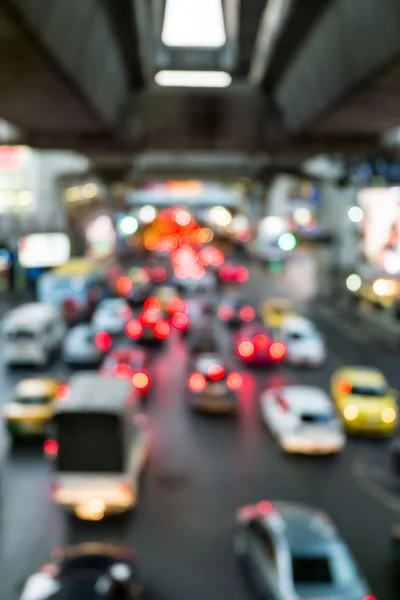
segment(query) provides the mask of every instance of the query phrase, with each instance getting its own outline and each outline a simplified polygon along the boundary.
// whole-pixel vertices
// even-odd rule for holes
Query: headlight
[[[350,405],[346,406],[343,412],[343,414],[346,420],[351,421],[355,420],[357,417],[359,413],[359,411],[357,407],[353,405]]]
[[[392,408],[388,407],[390,408],[386,408],[382,411],[381,416],[383,422],[389,424],[395,421],[396,417],[396,411]]]

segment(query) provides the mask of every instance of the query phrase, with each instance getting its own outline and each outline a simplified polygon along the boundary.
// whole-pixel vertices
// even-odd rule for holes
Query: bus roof
[[[67,263],[52,270],[52,273],[57,275],[66,277],[69,276],[86,276],[96,272],[100,270],[100,266],[93,260],[89,258],[77,258],[67,262]]]
[[[39,328],[49,320],[60,316],[59,309],[53,305],[37,302],[23,304],[13,309],[6,314],[4,320],[5,329],[10,329],[21,326],[25,328],[29,328],[35,330]]]
[[[122,411],[131,397],[132,389],[131,381],[124,379],[119,379],[102,376],[96,371],[87,371],[76,374],[72,376],[69,383],[70,393],[67,399],[57,401],[54,408],[54,415],[67,413],[104,412],[112,414],[116,414]]]

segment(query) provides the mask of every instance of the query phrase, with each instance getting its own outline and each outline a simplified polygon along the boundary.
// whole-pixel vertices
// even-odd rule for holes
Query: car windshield
[[[23,397],[19,397],[14,400],[19,404],[26,405],[43,405],[48,403],[50,399],[50,397],[46,396],[25,396]]]
[[[327,549],[327,554],[309,555],[292,555],[292,562],[293,580],[297,591],[303,586],[318,585],[333,585],[340,590],[345,588],[359,581],[360,577],[356,566],[352,557],[343,544],[337,544]]]
[[[325,425],[331,423],[334,419],[334,413],[316,414],[305,413],[301,415],[301,421],[306,424]]]
[[[359,385],[353,385],[350,393],[353,395],[357,395],[373,397],[382,397],[388,394],[388,388],[385,384],[381,384],[377,386]]]

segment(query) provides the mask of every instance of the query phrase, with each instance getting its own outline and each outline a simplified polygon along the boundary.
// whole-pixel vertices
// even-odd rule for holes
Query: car
[[[242,384],[242,376],[236,372],[230,372],[218,354],[214,353],[208,354],[201,354],[196,357],[193,364],[194,370],[190,375],[188,379],[188,384],[191,408],[201,411],[217,413],[235,413],[237,410],[237,392],[240,388]]]
[[[105,355],[112,345],[112,341],[110,335],[105,332],[96,332],[90,324],[81,324],[75,326],[69,330],[65,339],[62,349],[62,358],[65,363],[72,366],[97,366],[101,362]]]
[[[229,295],[224,298],[218,308],[217,313],[218,319],[233,328],[241,327],[243,324],[252,322],[258,319],[257,311],[248,301],[233,295]]]
[[[44,377],[24,379],[18,383],[13,392],[10,400],[4,404],[3,416],[6,427],[10,435],[14,440],[36,436],[43,437],[46,433],[47,425],[53,414],[53,404],[56,399],[61,397],[65,391],[65,386],[57,379]]]
[[[153,310],[151,307],[144,310],[135,318],[130,319],[126,324],[125,331],[127,337],[141,344],[162,344],[169,336],[171,332],[171,325],[169,321],[168,315],[159,310]]]
[[[38,572],[30,576],[24,584],[20,600],[101,600],[136,600],[144,598],[143,584],[140,578],[136,553],[132,550],[121,546],[106,543],[92,542],[87,542],[71,547],[58,547],[53,550],[51,560],[42,566]]]
[[[243,266],[238,265],[232,262],[227,262],[219,268],[218,273],[219,278],[221,282],[228,283],[243,283],[247,281],[249,277],[249,273],[247,268]]]
[[[127,347],[114,349],[105,359],[101,366],[100,371],[102,375],[132,380],[132,385],[141,393],[144,394],[150,389],[150,377],[148,373],[148,354],[144,348],[128,348]]]
[[[278,339],[272,330],[270,330],[261,323],[255,322],[242,327],[237,333],[235,337],[235,346],[237,355],[239,359],[247,364],[260,365],[268,365],[280,363],[286,357],[286,347],[284,343]]]
[[[142,267],[133,267],[127,271],[127,275],[132,283],[132,287],[127,297],[127,301],[130,306],[134,307],[142,305],[146,299],[150,294],[152,286],[152,282],[151,275],[148,270]]]
[[[391,435],[395,432],[398,423],[397,392],[390,388],[382,372],[377,369],[363,366],[349,366],[338,369],[333,373],[331,381],[331,391],[334,402],[345,424],[346,430],[351,433]]]
[[[287,350],[286,361],[293,366],[306,366],[319,367],[323,365],[326,360],[327,354],[325,342],[324,338],[311,321],[302,317],[289,317],[284,319],[280,331],[282,339],[286,346]]]
[[[260,396],[260,404],[263,420],[284,451],[289,453],[310,454],[332,454],[341,451],[345,444],[345,437],[342,423],[337,414],[328,395],[321,388],[296,385],[284,387],[268,389]]]
[[[244,567],[249,580],[259,597],[277,600],[295,600],[326,599],[331,598],[337,600],[374,600],[372,593],[353,556],[331,520],[321,511],[308,506],[289,502],[264,500],[256,504],[242,507],[237,511],[234,538],[234,552]]]
[[[201,265],[197,266],[204,271],[196,272],[196,276],[190,276],[190,274],[182,278],[178,277],[175,272],[173,278],[173,282],[177,287],[185,296],[189,294],[205,294],[217,291],[217,279],[214,272],[209,269],[205,270]]]
[[[261,315],[263,320],[266,325],[274,329],[279,329],[282,327],[284,320],[290,317],[297,317],[299,316],[294,310],[290,301],[284,298],[274,298],[276,299],[269,298],[262,303],[261,310]]]
[[[97,331],[103,331],[113,335],[117,335],[123,333],[126,324],[132,315],[132,310],[129,306],[126,300],[119,298],[109,298],[100,302],[95,311],[92,318],[92,322],[93,328]]]
[[[158,301],[158,310],[166,312],[169,310],[169,306],[172,306],[180,301],[180,295],[178,287],[174,285],[161,285],[156,291],[154,297],[149,297],[148,302],[152,301],[154,306],[157,299]],[[147,308],[145,301],[144,307]]]

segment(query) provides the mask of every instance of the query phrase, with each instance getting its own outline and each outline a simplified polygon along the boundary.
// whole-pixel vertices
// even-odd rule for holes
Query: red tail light
[[[44,442],[43,447],[44,453],[48,456],[56,456],[58,452],[58,444],[55,440],[49,439]]]
[[[129,321],[128,322],[125,329],[127,336],[133,339],[137,339],[138,338],[142,335],[143,331],[143,326],[138,320],[134,319]]]
[[[289,408],[289,404],[287,400],[284,398],[282,397],[278,399],[278,405],[280,409],[284,412],[288,412]]]
[[[140,314],[139,318],[142,325],[146,326],[150,326],[154,324],[157,320],[158,316],[157,311],[156,311],[152,309],[148,309],[146,310]]]
[[[272,513],[276,511],[275,510],[274,507],[272,503],[268,501],[261,501],[256,506],[258,514],[264,516]]]
[[[132,369],[129,364],[122,363],[116,365],[113,370],[114,374],[114,376],[120,379],[127,379],[131,377],[132,375]]]
[[[257,350],[263,350],[267,349],[270,339],[266,336],[261,334],[254,336],[253,341],[254,345]]]
[[[95,343],[98,349],[102,351],[107,351],[111,348],[112,344],[112,340],[110,335],[108,333],[104,332],[100,332],[95,335]]]
[[[236,273],[235,276],[237,282],[242,283],[246,282],[247,281],[249,277],[249,273],[247,268],[241,266],[236,269]]]
[[[229,320],[233,317],[234,313],[234,308],[228,305],[222,305],[218,310],[218,317],[222,320]]]
[[[286,354],[286,349],[285,345],[281,342],[275,342],[273,343],[272,343],[269,349],[270,356],[275,360],[279,360],[283,359]]]
[[[153,279],[156,283],[160,283],[164,281],[167,277],[167,273],[164,267],[157,267],[153,269],[152,274]]]
[[[62,384],[57,387],[55,394],[55,398],[58,400],[66,400],[69,398],[70,394],[70,389],[67,385],[63,384]]]
[[[147,311],[151,310],[152,311],[160,311],[162,307],[159,299],[153,296],[146,299],[144,303],[144,309]]]
[[[337,385],[337,389],[338,393],[347,395],[347,394],[351,393],[352,387],[352,385],[350,381],[344,380],[340,380]]]
[[[211,366],[210,366],[208,370],[208,376],[211,380],[215,381],[219,381],[223,378],[225,374],[225,370],[222,365],[216,364]]]
[[[192,391],[197,392],[201,392],[206,386],[206,379],[204,375],[200,373],[194,373],[190,376],[189,381],[189,386]]]
[[[164,339],[168,337],[170,333],[170,326],[167,320],[160,320],[154,325],[154,329],[153,329],[155,337],[159,339]]]
[[[255,351],[254,344],[250,341],[243,341],[238,344],[237,350],[238,354],[241,358],[249,358],[253,356]]]
[[[228,375],[227,380],[227,384],[228,388],[232,391],[239,390],[242,385],[243,381],[242,377],[239,373],[235,372],[233,372]]]
[[[179,298],[173,298],[168,301],[167,305],[167,309],[170,314],[173,314],[180,313],[184,312],[186,307],[184,302]]]
[[[253,321],[256,315],[256,312],[253,307],[249,306],[245,306],[240,309],[240,318],[245,322],[249,322]]]
[[[175,314],[174,315],[172,319],[172,323],[175,328],[179,330],[183,330],[187,328],[189,323],[189,319],[188,318],[184,313],[179,312]]]
[[[219,274],[220,278],[224,281],[228,281],[232,278],[234,274],[234,270],[231,266],[225,265],[226,266],[222,266],[219,270]]]
[[[117,279],[116,286],[117,291],[122,295],[130,294],[128,293],[131,292],[133,286],[132,282],[130,278],[126,276],[122,276]]]
[[[132,379],[132,383],[135,388],[140,391],[144,391],[148,389],[150,384],[150,379],[149,377],[146,373],[142,372],[138,372],[133,375]]]

